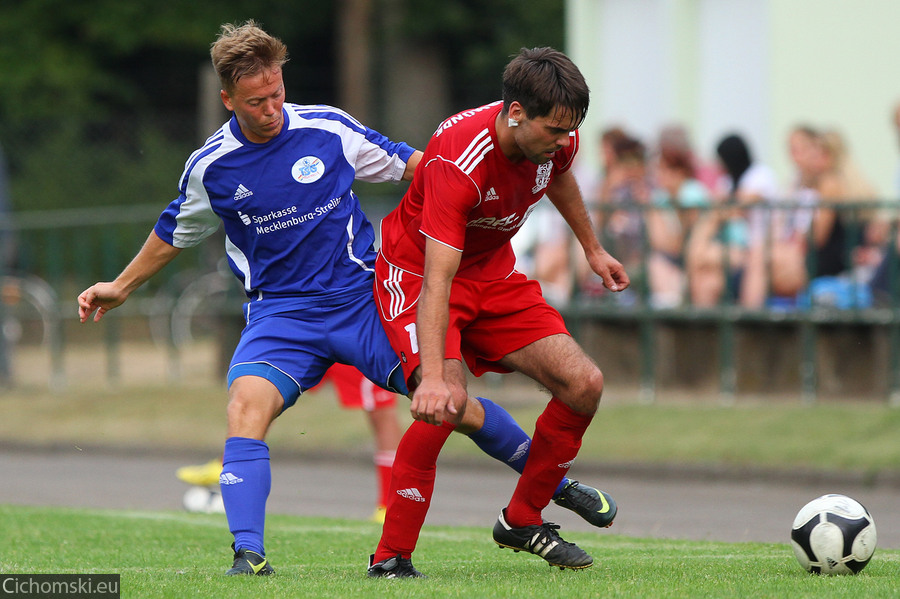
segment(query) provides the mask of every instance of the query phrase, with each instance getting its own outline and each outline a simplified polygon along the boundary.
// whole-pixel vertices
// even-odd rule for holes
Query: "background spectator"
[[[699,158],[693,148],[688,130],[680,124],[671,124],[660,128],[657,151],[661,154],[668,151],[681,152],[687,152],[690,156],[690,160],[692,164],[694,173],[693,177],[700,181],[710,193],[714,192],[722,173],[717,165],[709,163]]]
[[[687,262],[692,304],[701,307],[717,306],[729,290],[728,298],[732,300],[742,295],[750,242],[749,221],[760,219],[761,207],[778,196],[776,179],[773,170],[766,165],[755,161],[747,143],[739,134],[726,135],[717,145],[716,152],[723,173],[714,196],[715,205],[698,221],[687,249]]]
[[[763,308],[771,294],[789,301],[805,288],[808,280],[806,262],[807,243],[819,200],[817,181],[823,165],[822,146],[818,132],[806,125],[795,127],[788,136],[788,149],[796,171],[785,197],[773,192],[765,204],[752,211],[750,218],[750,244],[740,294],[741,304],[749,308]],[[824,224],[828,221],[820,216],[819,223]]]
[[[571,236],[570,231],[563,218],[547,198],[542,198],[524,224],[511,240],[516,257],[516,269],[539,282],[545,299],[554,307],[562,307],[569,303],[573,287],[573,257],[570,253]]]
[[[684,246],[699,215],[698,209],[710,206],[710,195],[704,185],[697,179],[693,154],[688,147],[680,144],[662,144],[656,166],[656,187],[653,193],[653,209],[646,211],[644,215],[651,252],[648,262],[648,272],[651,295],[651,304],[656,307],[674,307],[682,304],[685,288],[685,272],[683,256]]]
[[[639,140],[627,135],[623,137],[613,130],[610,135],[609,155],[604,158],[604,176],[597,201],[598,208],[592,215],[601,242],[608,251],[619,259],[633,281],[647,280],[644,267],[645,239],[644,215],[640,207],[650,205],[653,187],[648,171],[646,146]],[[580,263],[578,276],[582,293],[589,295],[604,294],[602,281],[589,270],[584,263]],[[640,283],[614,295],[618,302],[633,303],[641,287]]]
[[[871,269],[879,260],[879,245],[884,239],[885,224],[879,221],[878,212],[871,206],[857,210],[845,209],[836,210],[831,207],[835,204],[849,205],[876,202],[879,194],[849,155],[843,136],[836,129],[822,132],[820,137],[822,162],[816,186],[822,206],[819,212],[824,215],[813,220],[818,228],[814,276],[834,276],[844,273],[852,268],[851,249],[859,266],[871,273]]]
[[[870,280],[870,285],[876,302],[882,304],[895,304],[896,300],[892,298],[892,293],[896,291],[897,273],[890,267],[895,263],[899,249],[900,239],[892,241],[896,233],[896,228],[899,214],[896,208],[884,207],[879,211],[875,220],[867,231],[867,240],[870,246],[876,246],[882,248],[878,259],[878,264]],[[893,107],[892,116],[892,123],[899,142],[900,140],[900,101]],[[900,165],[898,165],[895,177],[895,185],[890,199],[892,203],[900,202]],[[873,256],[867,256],[870,260]]]

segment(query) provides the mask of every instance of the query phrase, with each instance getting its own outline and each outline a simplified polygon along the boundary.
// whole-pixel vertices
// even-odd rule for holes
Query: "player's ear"
[[[517,101],[513,101],[509,107],[508,114],[508,118],[512,121],[518,122],[526,118],[527,116],[524,109],[521,104]]]
[[[229,96],[225,90],[220,90],[220,97],[225,107],[229,111],[233,111],[233,105],[231,100]]]

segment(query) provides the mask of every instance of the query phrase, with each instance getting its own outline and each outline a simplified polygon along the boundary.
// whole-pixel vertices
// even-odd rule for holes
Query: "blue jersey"
[[[247,141],[234,117],[189,158],[180,181],[180,195],[164,210],[154,229],[159,238],[179,248],[192,247],[224,225],[227,260],[250,298],[257,300],[266,297],[308,297],[322,300],[372,289],[375,233],[350,187],[355,179],[371,182],[400,181],[414,149],[404,143],[395,143],[336,108],[321,105],[305,106],[285,103],[283,131],[264,144]]]

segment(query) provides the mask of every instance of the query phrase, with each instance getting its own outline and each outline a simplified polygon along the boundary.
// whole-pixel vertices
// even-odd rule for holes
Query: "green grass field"
[[[487,529],[425,526],[413,563],[430,577],[426,580],[382,580],[365,578],[365,560],[379,538],[380,526],[368,522],[304,517],[272,516],[267,523],[268,553],[277,574],[271,578],[222,576],[230,563],[229,536],[223,516],[165,512],[106,511],[0,506],[0,537],[5,541],[0,560],[0,573],[121,574],[121,597],[344,597],[381,599],[388,597],[561,597],[565,598],[598,597],[673,598],[696,597],[826,597],[897,597],[900,552],[878,550],[870,563],[858,576],[834,577],[810,575],[799,567],[788,544],[736,544],[626,538],[605,532],[567,535],[595,557],[595,566],[579,573],[551,568],[538,557],[496,548]]]
[[[540,558],[496,548],[487,529],[431,527],[424,528],[414,564],[431,578],[417,581],[368,580],[364,575],[365,560],[380,536],[380,527],[369,522],[278,516],[267,518],[267,550],[278,575],[269,579],[223,577],[231,561],[229,532],[223,517],[172,512],[131,512],[0,506],[0,538],[6,542],[0,557],[0,573],[120,573],[123,597],[528,597],[849,597],[898,597],[900,552],[879,549],[863,573],[854,577],[819,577],[802,571],[787,544],[736,544],[627,538],[607,532],[566,534],[598,560],[588,572],[571,572],[548,568]],[[648,406],[613,390],[608,394],[583,444],[578,463],[674,464],[783,470],[841,470],[872,478],[900,473],[900,411],[878,402],[832,402],[806,406],[797,401],[744,401],[727,408],[708,400],[663,402]],[[171,385],[156,383],[115,387],[74,384],[61,393],[27,386],[0,394],[0,439],[7,444],[128,447],[213,456],[222,450],[225,392],[221,385]],[[361,414],[339,410],[330,391],[305,397],[274,424],[268,440],[277,452],[371,452],[371,434]],[[474,390],[499,399],[529,431],[546,399],[533,389],[512,386]],[[481,459],[469,441],[452,437],[443,454],[465,459]],[[399,401],[398,414],[408,423],[406,400]]]

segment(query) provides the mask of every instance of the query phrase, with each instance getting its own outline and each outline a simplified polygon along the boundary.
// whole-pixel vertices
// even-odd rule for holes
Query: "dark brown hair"
[[[522,105],[528,118],[547,117],[553,111],[570,112],[576,128],[582,124],[587,113],[589,102],[589,89],[580,71],[568,57],[560,51],[547,47],[528,49],[523,48],[509,63],[503,72],[503,92],[504,112],[508,111],[512,102],[517,101]]]
[[[660,164],[670,169],[678,171],[682,173],[689,178],[696,178],[696,173],[692,155],[688,150],[667,146],[660,148],[659,158]]]

